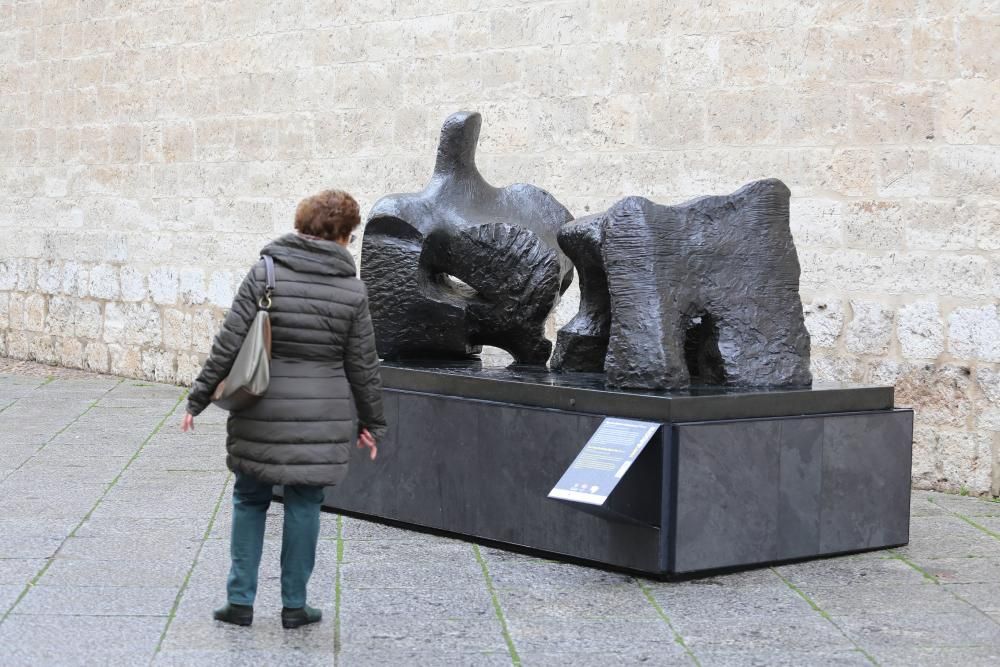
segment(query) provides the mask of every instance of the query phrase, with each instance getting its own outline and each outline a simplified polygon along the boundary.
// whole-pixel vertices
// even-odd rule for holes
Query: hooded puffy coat
[[[379,364],[365,286],[356,276],[355,262],[347,249],[333,242],[305,238],[293,232],[270,243],[260,253],[274,258],[276,284],[269,313],[272,330],[271,380],[265,396],[246,410],[231,413],[227,425],[227,463],[230,468],[271,484],[329,486],[343,481],[357,429],[352,408],[352,395],[360,425],[381,441],[386,429],[382,406]],[[189,394],[188,411],[195,416],[206,408],[217,385],[228,375],[256,312],[266,284],[264,262],[258,262],[245,278],[204,365]]]

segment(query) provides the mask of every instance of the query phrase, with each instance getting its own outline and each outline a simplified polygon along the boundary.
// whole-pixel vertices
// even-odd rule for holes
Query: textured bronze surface
[[[382,358],[463,358],[478,353],[484,344],[506,349],[519,363],[546,364],[552,345],[544,336],[544,322],[572,279],[572,264],[559,248],[556,235],[573,216],[546,191],[523,183],[495,189],[480,175],[474,160],[481,122],[479,113],[462,112],[451,115],[443,125],[433,177],[420,193],[390,195],[377,201],[370,215],[363,240],[361,277],[367,284],[379,351]]]
[[[552,366],[556,369],[590,371],[604,369],[610,386],[633,388],[681,388],[693,383],[747,386],[806,386],[812,381],[809,369],[810,345],[798,292],[800,269],[789,225],[789,189],[779,180],[771,179],[752,182],[730,195],[703,197],[675,206],[661,206],[639,196],[620,200],[605,213],[576,220],[562,229],[558,240],[581,274],[581,306],[578,315],[559,332]]]

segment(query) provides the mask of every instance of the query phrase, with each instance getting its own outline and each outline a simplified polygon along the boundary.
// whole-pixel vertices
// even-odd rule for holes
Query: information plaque
[[[614,418],[605,418],[601,425],[584,447],[547,496],[550,498],[600,506],[604,503],[662,424]]]

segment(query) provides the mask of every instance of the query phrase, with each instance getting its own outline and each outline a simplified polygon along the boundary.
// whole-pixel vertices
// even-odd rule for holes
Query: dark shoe
[[[306,605],[302,608],[293,609],[291,608],[283,608],[281,614],[283,628],[290,629],[299,627],[310,624],[319,622],[322,617],[322,611]]]
[[[253,607],[250,606],[227,603],[226,605],[218,609],[213,612],[213,618],[216,620],[240,626],[251,626],[253,619]]]

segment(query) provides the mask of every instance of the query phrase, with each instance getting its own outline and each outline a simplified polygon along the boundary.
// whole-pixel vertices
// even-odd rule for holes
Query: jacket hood
[[[270,256],[277,262],[300,272],[336,276],[346,276],[355,277],[357,273],[356,265],[353,257],[347,249],[336,242],[306,238],[296,233],[289,233],[267,244],[261,251],[261,254]]]

